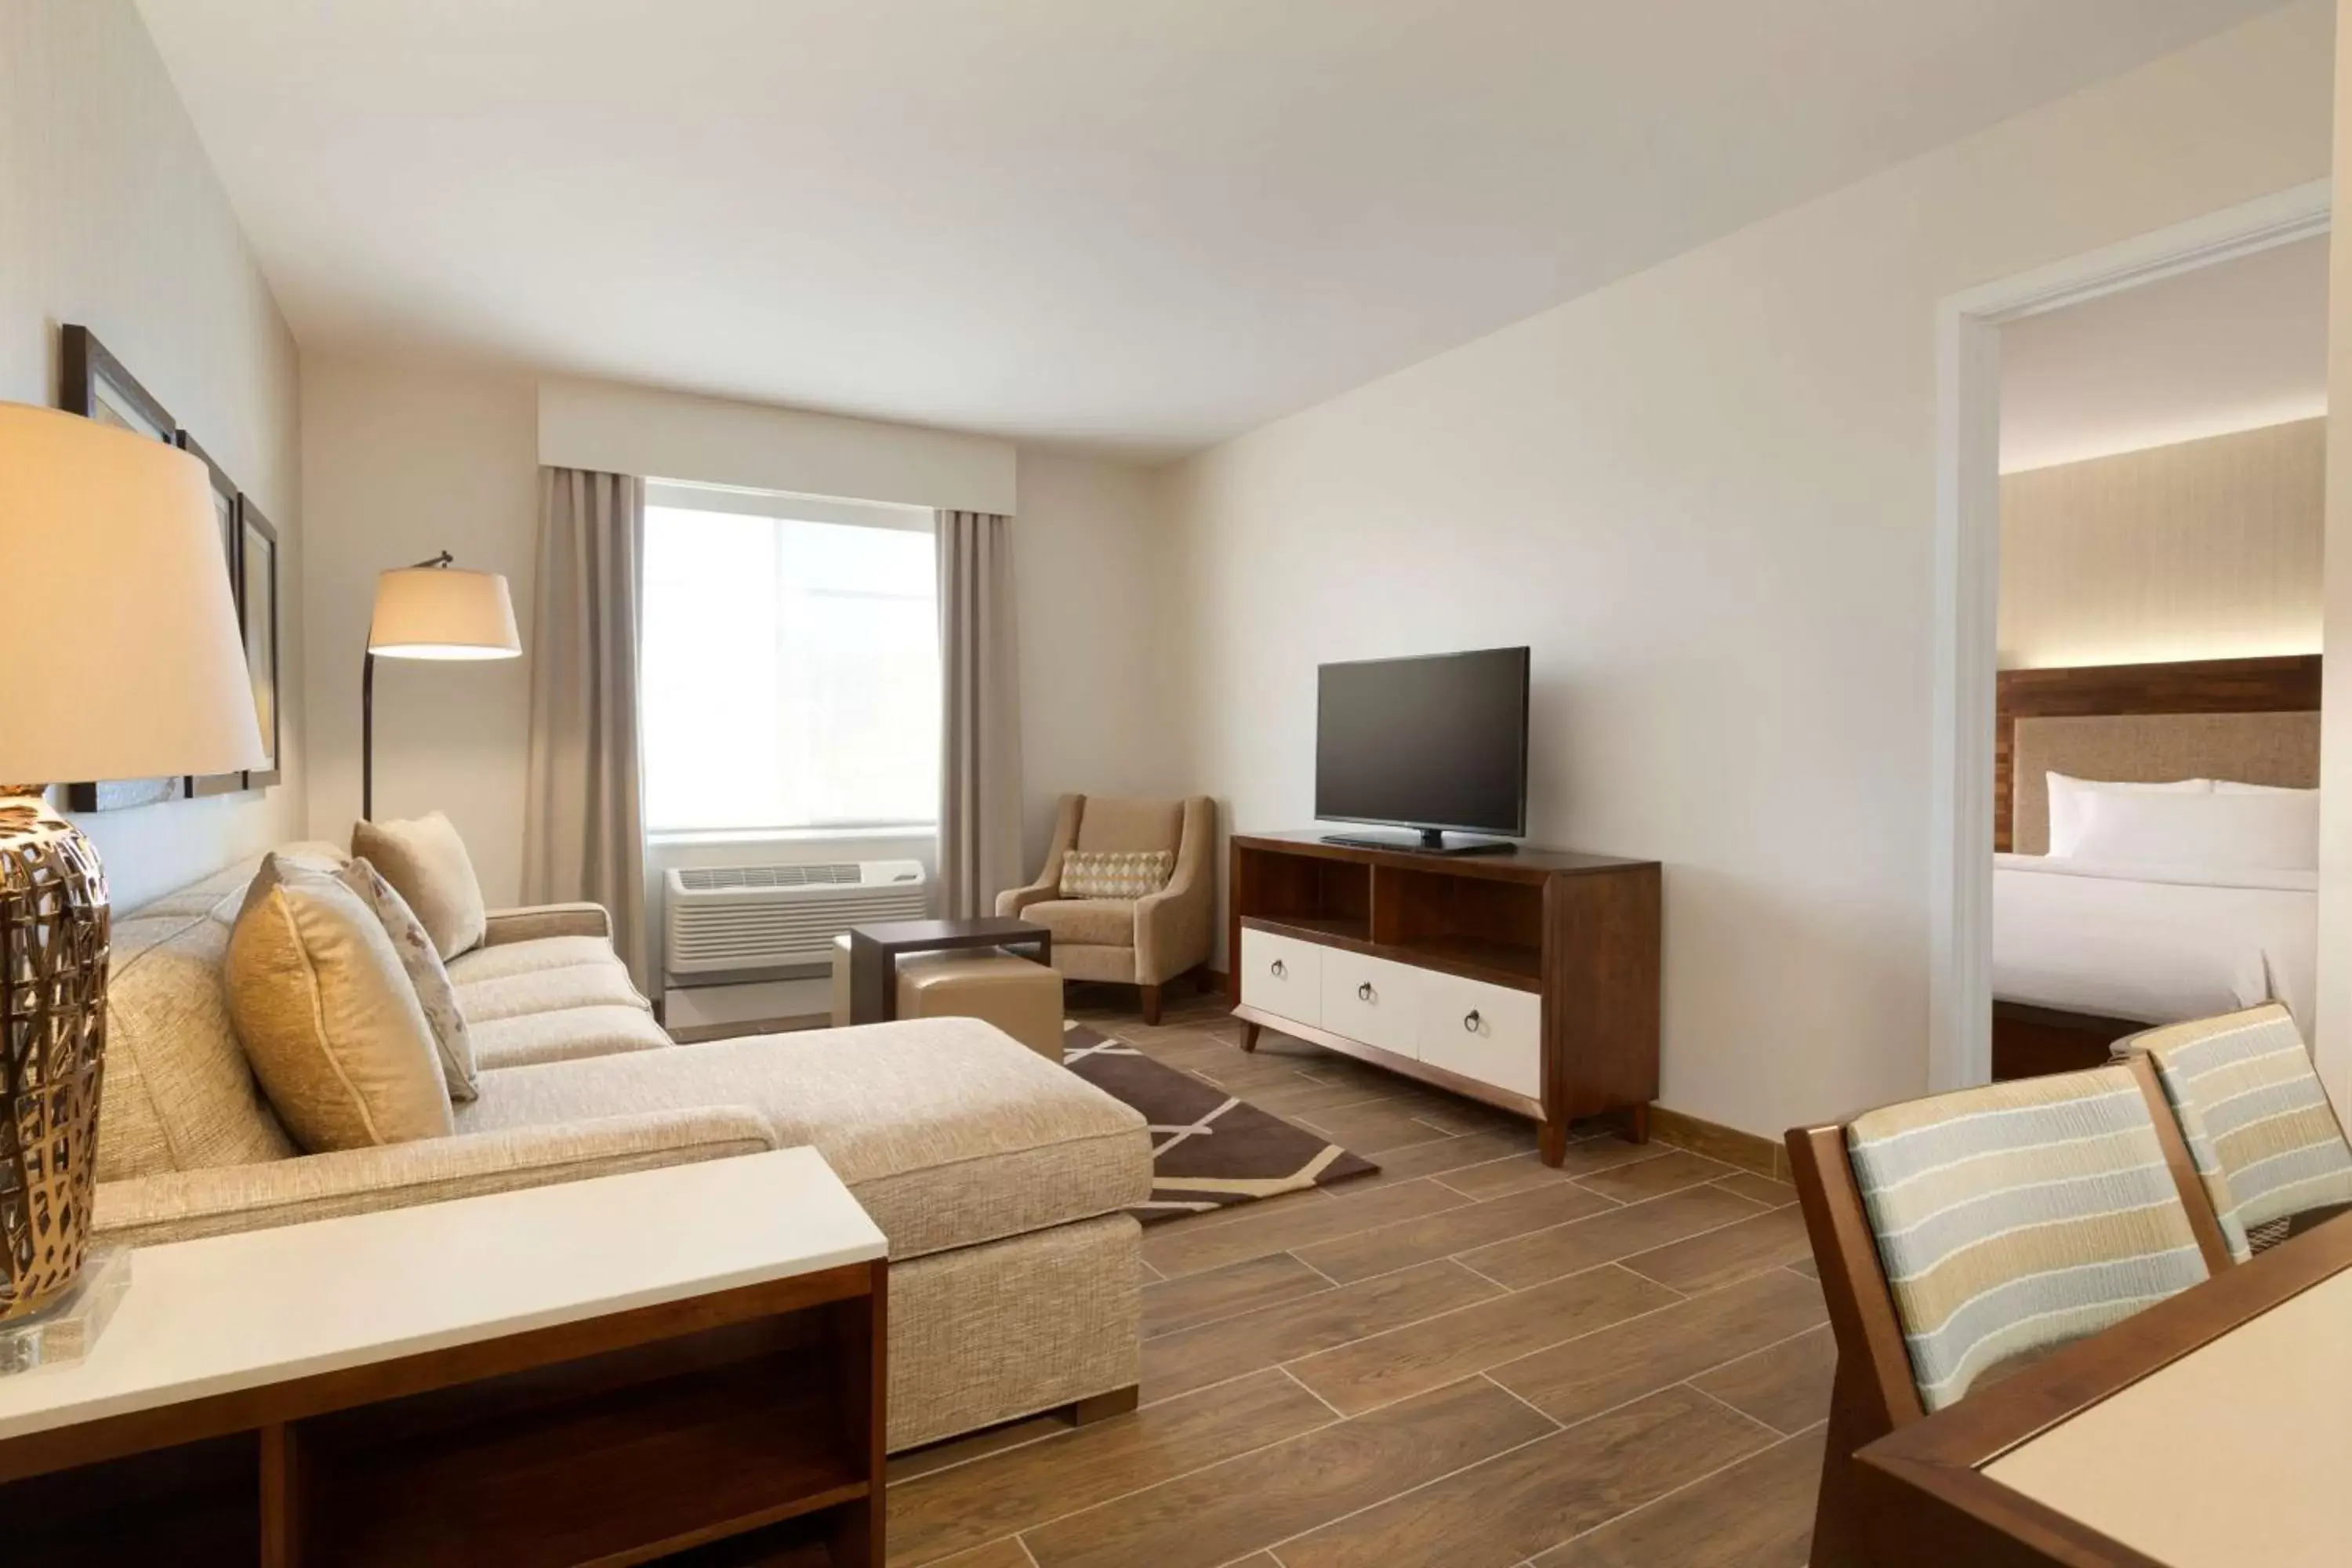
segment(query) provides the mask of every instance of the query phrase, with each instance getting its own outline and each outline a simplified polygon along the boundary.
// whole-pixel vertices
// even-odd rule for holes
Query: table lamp
[[[507,581],[502,574],[455,568],[453,556],[446,551],[414,566],[383,571],[379,576],[362,671],[362,818],[373,819],[373,700],[375,662],[378,657],[434,660],[480,660],[519,658],[521,650]]]
[[[253,691],[205,464],[164,443],[70,414],[5,403],[0,406],[0,1323],[28,1318],[69,1293],[87,1254],[105,1047],[110,921],[107,884],[95,847],[45,801],[45,787],[58,782],[229,773],[265,763]]]

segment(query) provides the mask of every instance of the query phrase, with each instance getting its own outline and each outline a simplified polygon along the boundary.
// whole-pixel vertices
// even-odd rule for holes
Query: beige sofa
[[[1054,966],[1067,979],[1136,984],[1147,1023],[1159,1024],[1165,984],[1202,969],[1211,957],[1213,912],[1213,801],[1206,795],[1178,800],[1129,799],[1063,795],[1045,863],[1034,882],[1000,894],[995,910],[1000,916],[1021,915],[1052,932]],[[1175,865],[1169,883],[1158,892],[1138,900],[1060,898],[1063,857],[1073,849],[1090,852],[1173,850]]]
[[[227,937],[255,867],[248,863],[115,919],[94,1228],[101,1240],[144,1245],[803,1143],[818,1147],[891,1241],[889,1436],[894,1450],[1081,1401],[1113,1409],[1139,1379],[1140,1237],[1126,1208],[1149,1197],[1150,1153],[1143,1118],[981,1021],[947,1018],[681,1046],[668,1041],[613,952],[604,910],[590,904],[492,912],[487,942],[448,964],[480,1063],[478,1100],[455,1106],[455,1137],[307,1156],[293,1146],[258,1089],[231,1026],[220,975]],[[340,860],[331,846],[301,846],[302,854]]]

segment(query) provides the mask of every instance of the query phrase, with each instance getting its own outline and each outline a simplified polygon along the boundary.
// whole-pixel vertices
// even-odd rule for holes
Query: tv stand
[[[1418,830],[1418,838],[1369,835],[1326,835],[1321,841],[1334,846],[1444,856],[1507,855],[1517,853],[1518,844],[1509,839],[1482,838],[1448,842],[1443,830],[1424,828]]]
[[[1657,862],[1520,847],[1508,856],[1441,859],[1402,844],[1350,844],[1309,831],[1232,837],[1229,948],[1234,1016],[1246,1022],[1245,1050],[1267,1027],[1537,1121],[1544,1162],[1561,1163],[1571,1121],[1609,1113],[1622,1115],[1627,1137],[1643,1142],[1658,1083],[1662,872]]]

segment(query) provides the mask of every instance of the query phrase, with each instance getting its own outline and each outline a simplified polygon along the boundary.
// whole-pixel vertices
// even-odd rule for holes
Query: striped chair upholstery
[[[2284,1006],[2273,1003],[2238,1013],[2148,1030],[2116,1042],[2116,1053],[2144,1052],[2150,1058],[2233,1257],[2242,1262],[2256,1250],[2256,1234],[2269,1228],[2265,1241],[2284,1236],[2283,1221],[2312,1210],[2352,1204],[2352,1153],[2295,1024]]]
[[[1989,1366],[2097,1331],[2208,1277],[2209,1270],[2157,1137],[2147,1099],[2126,1067],[2005,1082],[1885,1108],[1857,1118],[1846,1130],[1850,1161],[1894,1301],[1921,1402],[1931,1412],[1956,1402]]]

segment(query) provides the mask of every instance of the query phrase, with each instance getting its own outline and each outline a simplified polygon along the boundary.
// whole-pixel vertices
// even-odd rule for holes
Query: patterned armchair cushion
[[[1058,891],[1063,900],[1101,898],[1133,900],[1145,897],[1165,887],[1172,873],[1175,858],[1173,850],[1097,852],[1074,849],[1064,856]]]
[[[1930,1412],[1958,1401],[1988,1367],[2097,1331],[2206,1278],[2209,1272],[2157,1138],[2146,1099],[2126,1068],[2112,1068],[2004,1083],[1890,1107],[1856,1119],[1848,1129],[1849,1155],[1888,1280],[1922,1403]]]
[[[2300,1034],[2288,1010],[2274,1003],[2242,1012],[2147,1031],[2117,1043],[2117,1054],[2141,1050],[2150,1057],[2233,1257],[2243,1262],[2253,1251],[2250,1231],[2313,1209],[2352,1204],[2352,1154]]]

